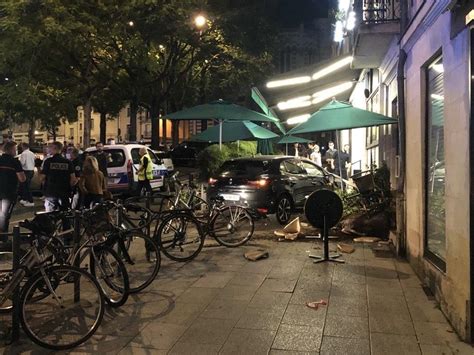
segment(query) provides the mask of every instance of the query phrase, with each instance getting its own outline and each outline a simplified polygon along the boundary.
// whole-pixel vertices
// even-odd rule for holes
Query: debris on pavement
[[[337,246],[337,248],[340,252],[345,253],[351,254],[352,253],[356,250],[355,249],[352,245],[344,243],[338,243]]]
[[[244,257],[248,260],[252,261],[256,261],[261,259],[265,259],[269,257],[269,252],[263,249],[257,249],[255,250],[251,250],[244,253]]]
[[[287,224],[283,229],[279,230],[275,230],[274,233],[277,236],[286,240],[293,240],[297,239],[301,232],[301,226],[300,219],[301,218],[297,217],[296,218]]]
[[[326,301],[322,299],[319,301],[308,302],[306,303],[307,307],[314,309],[315,310],[316,310],[320,307],[318,306],[327,305],[327,301]]]
[[[353,240],[354,242],[363,243],[374,243],[380,241],[380,238],[376,237],[369,237],[365,236],[367,237],[362,237],[354,238]]]

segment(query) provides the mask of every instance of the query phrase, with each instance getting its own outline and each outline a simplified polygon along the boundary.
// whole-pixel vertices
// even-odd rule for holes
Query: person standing
[[[139,151],[140,159],[140,163],[138,171],[138,191],[140,195],[144,189],[148,193],[152,193],[152,188],[150,182],[153,178],[153,167],[152,162],[148,153],[146,147],[141,147]]]
[[[18,183],[22,183],[26,181],[26,177],[19,160],[15,158],[16,152],[16,143],[8,141],[3,145],[3,153],[0,157],[0,232],[8,232],[10,218],[15,204],[18,197]]]
[[[34,207],[33,197],[30,188],[32,179],[34,175],[35,162],[36,158],[35,154],[29,149],[29,146],[26,142],[21,144],[22,149],[22,153],[20,154],[19,159],[26,177],[26,181],[20,184],[20,202],[23,206],[28,207]]]
[[[83,166],[83,173],[79,182],[79,186],[84,202],[84,207],[89,208],[94,204],[102,202],[104,194],[107,189],[105,178],[101,171],[99,171],[98,162],[96,158],[92,156],[88,156],[85,160]]]
[[[315,144],[314,144],[312,148],[312,151],[310,155],[310,159],[316,164],[319,166],[322,166],[322,160],[321,156],[320,149],[319,145]]]
[[[335,148],[333,140],[328,143],[328,149],[325,154],[325,159],[327,167],[327,170],[330,172],[334,172],[335,170],[335,157],[337,153],[337,151]]]
[[[342,151],[338,151],[335,156],[335,171],[336,175],[340,176],[341,178],[346,179],[348,178],[348,174],[347,172],[350,165],[350,159],[349,146],[350,145],[346,144],[343,149]]]
[[[72,189],[76,184],[77,180],[72,162],[61,155],[63,147],[60,142],[54,142],[50,144],[49,149],[52,156],[44,161],[41,173],[40,178],[44,183],[45,209],[49,212],[59,209],[68,209],[70,206],[70,200]]]
[[[97,142],[96,145],[97,153],[95,156],[97,160],[98,164],[99,172],[100,170],[106,179],[108,176],[107,168],[108,162],[108,158],[106,153],[104,152],[103,147],[103,143],[101,142]]]

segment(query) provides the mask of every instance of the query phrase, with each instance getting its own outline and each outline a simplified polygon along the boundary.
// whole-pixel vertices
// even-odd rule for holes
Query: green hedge
[[[241,141],[238,145],[237,142],[222,144],[222,150],[220,150],[218,144],[214,144],[208,147],[199,153],[197,158],[198,166],[200,174],[200,178],[206,180],[210,177],[217,174],[221,165],[227,160],[233,158],[251,156],[255,155],[257,146],[256,142],[250,141]]]

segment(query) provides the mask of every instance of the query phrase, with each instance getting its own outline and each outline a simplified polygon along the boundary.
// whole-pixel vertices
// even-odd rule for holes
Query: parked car
[[[275,214],[279,223],[284,224],[289,223],[293,211],[303,208],[307,197],[314,191],[323,188],[332,188],[332,175],[309,160],[286,156],[261,156],[249,158],[239,158],[225,161],[216,177],[210,177],[208,187],[208,199],[220,196],[226,201],[245,204],[252,208],[257,209],[260,213]]]
[[[153,150],[153,151],[155,154],[162,162],[164,164],[168,171],[168,173],[172,173],[174,170],[174,165],[171,156],[172,155],[168,152],[157,150]]]
[[[135,191],[138,183],[138,169],[140,162],[139,149],[145,146],[138,144],[117,144],[113,145],[105,145],[103,149],[108,158],[108,189],[112,192],[118,192]],[[167,169],[153,151],[147,148],[148,152],[153,164],[153,180],[150,182],[153,189],[161,188],[164,184],[164,178],[167,174]],[[86,153],[94,155],[98,153],[95,147],[91,147],[86,150]]]
[[[183,142],[171,150],[171,157],[175,166],[195,166],[196,164],[197,155],[204,149],[210,145],[206,142]]]

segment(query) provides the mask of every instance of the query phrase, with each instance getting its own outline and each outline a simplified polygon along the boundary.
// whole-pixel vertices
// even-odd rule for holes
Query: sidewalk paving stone
[[[304,351],[319,351],[322,338],[322,330],[309,326],[302,326],[281,324],[271,349]]]
[[[322,342],[320,354],[322,355],[351,354],[359,354],[361,355],[370,354],[370,345],[368,339],[358,339],[350,338],[352,339],[345,338],[328,336],[324,336]]]
[[[355,253],[344,256],[346,264],[338,265],[325,263],[315,264],[308,257],[308,252],[321,253],[320,242],[298,242],[279,243],[273,240],[256,240],[254,244],[269,251],[269,259],[253,262],[243,259],[243,252],[256,246],[233,249],[218,247],[214,241],[205,242],[212,247],[205,247],[198,259],[188,263],[177,263],[164,259],[158,279],[145,292],[130,296],[128,303],[119,309],[107,308],[103,324],[90,340],[70,353],[85,354],[99,353],[128,355],[143,354],[275,354],[279,355],[306,354],[396,355],[407,354],[437,355],[442,354],[465,355],[474,353],[473,347],[460,341],[434,300],[423,289],[419,280],[408,263],[392,258],[380,257],[373,253],[369,245],[355,244]],[[52,353],[33,344],[23,334],[20,343],[12,346],[0,346],[0,354],[47,354]],[[316,310],[307,307],[306,302],[324,300],[329,304]]]

